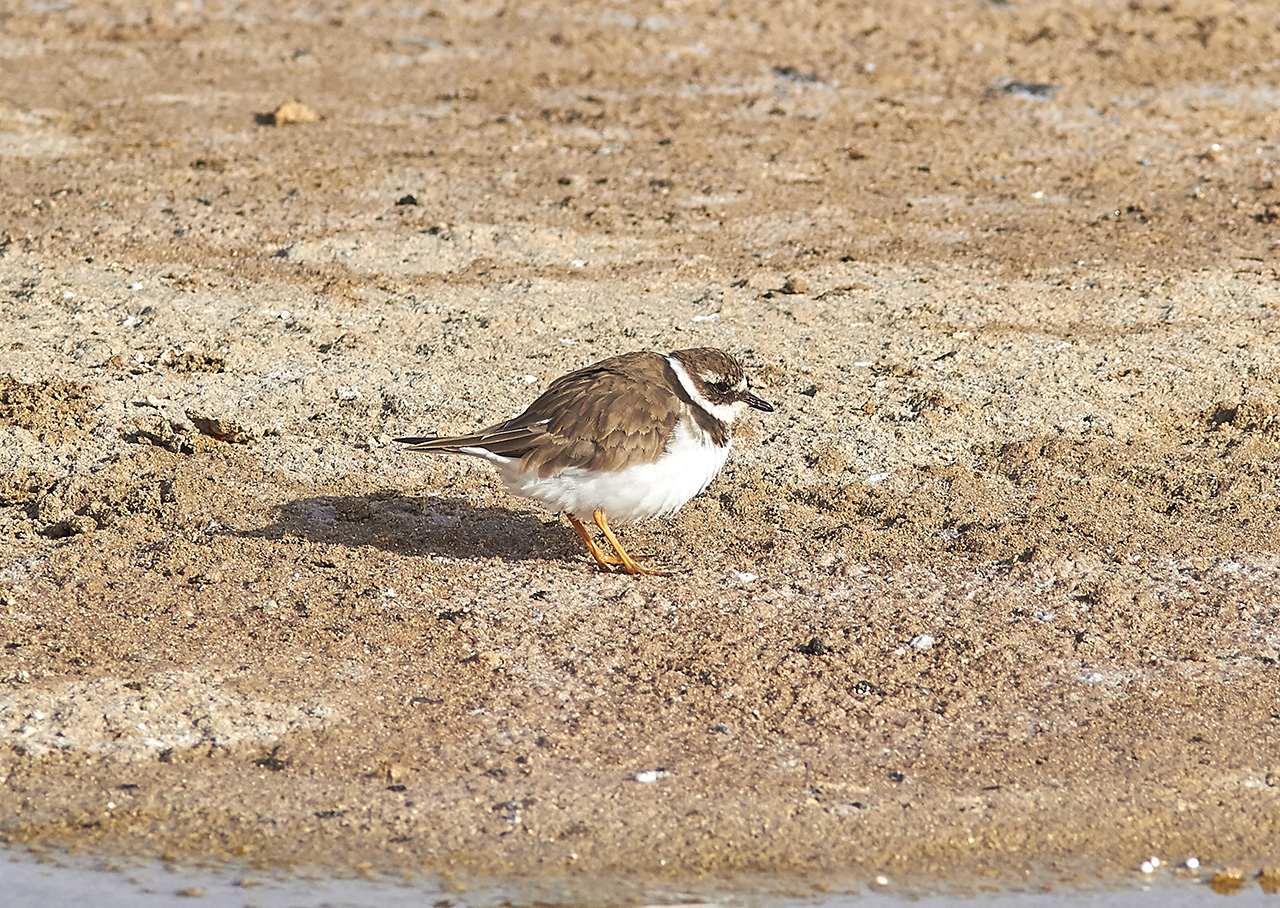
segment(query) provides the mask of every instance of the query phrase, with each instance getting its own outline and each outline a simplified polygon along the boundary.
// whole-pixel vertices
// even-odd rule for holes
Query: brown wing
[[[543,477],[567,467],[602,470],[655,461],[665,449],[681,412],[682,402],[668,390],[675,379],[665,358],[655,353],[634,353],[615,357],[558,378],[523,413],[510,420],[469,435],[438,438],[429,437],[397,439],[412,446],[410,450],[462,453],[461,448],[481,448],[499,455],[521,460],[523,470],[535,469]]]

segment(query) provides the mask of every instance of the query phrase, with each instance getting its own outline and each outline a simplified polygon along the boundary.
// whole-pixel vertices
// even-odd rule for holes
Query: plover
[[[398,438],[413,451],[453,453],[479,457],[495,466],[510,493],[534,499],[550,511],[565,514],[602,570],[622,570],[630,574],[649,573],[621,545],[610,526],[670,515],[706,488],[724,466],[731,448],[732,423],[747,407],[770,413],[774,407],[749,391],[743,367],[732,355],[716,348],[696,348],[669,353],[637,352],[613,357],[557,378],[520,416],[463,436]],[[617,556],[608,556],[583,525],[591,519]]]

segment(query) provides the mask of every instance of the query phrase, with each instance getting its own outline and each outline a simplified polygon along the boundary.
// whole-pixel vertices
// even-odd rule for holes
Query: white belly
[[[553,512],[569,514],[582,521],[591,520],[594,511],[601,510],[610,522],[627,523],[671,514],[706,488],[725,465],[730,445],[717,446],[697,427],[682,421],[667,449],[657,461],[607,473],[599,473],[571,467],[544,478],[537,475],[536,471],[521,472],[516,469],[517,462],[475,448],[465,451],[484,457],[497,467],[509,491],[520,496],[532,498]]]

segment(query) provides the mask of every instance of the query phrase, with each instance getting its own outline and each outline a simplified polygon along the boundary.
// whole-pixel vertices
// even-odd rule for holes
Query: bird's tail
[[[526,453],[533,433],[527,428],[505,428],[499,426],[462,436],[442,437],[429,436],[397,438],[393,440],[407,446],[408,451],[448,453],[480,456],[478,450],[502,456],[519,458]]]
[[[441,437],[432,436],[412,437],[402,437],[393,439],[395,442],[406,446],[407,450],[425,452],[460,453],[460,448],[466,446],[468,442],[475,443],[481,436],[471,436]]]

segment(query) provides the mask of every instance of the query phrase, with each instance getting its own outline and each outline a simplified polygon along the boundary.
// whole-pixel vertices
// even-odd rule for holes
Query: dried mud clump
[[[1234,443],[1255,439],[1270,445],[1280,445],[1280,370],[1276,369],[1258,370],[1251,375],[1242,388],[1239,400],[1221,402],[1208,417],[1210,425],[1229,435]]]
[[[27,430],[42,438],[78,432],[83,428],[81,418],[95,405],[88,385],[56,378],[51,378],[31,383],[24,383],[11,376],[0,376],[0,424],[10,424]]]
[[[13,509],[6,514],[0,509],[0,536],[22,537],[35,533],[53,538],[88,533],[107,526],[120,526],[140,520],[145,526],[164,525],[175,516],[177,500],[172,479],[154,471],[142,469],[132,461],[117,460],[111,467],[96,475],[71,475],[59,478],[37,470],[26,470],[0,478],[0,508]]]
[[[174,350],[169,350],[160,358],[160,364],[181,374],[204,373],[222,373],[226,371],[227,362],[225,357],[200,350],[189,350],[181,352]]]
[[[260,430],[230,417],[204,415],[188,410],[187,417],[200,433],[224,442],[236,444],[248,444],[259,439],[261,435]]]

